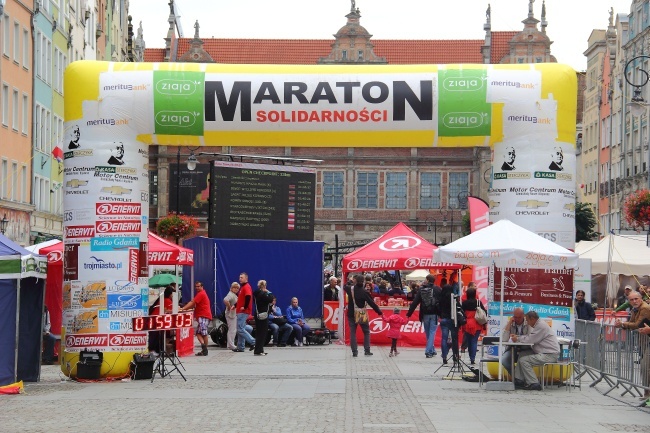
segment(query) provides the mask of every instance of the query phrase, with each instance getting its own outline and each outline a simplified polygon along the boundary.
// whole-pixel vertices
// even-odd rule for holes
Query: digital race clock
[[[146,316],[132,318],[132,325],[133,331],[167,330],[174,329],[192,327],[193,325],[193,312],[183,312],[183,313]]]

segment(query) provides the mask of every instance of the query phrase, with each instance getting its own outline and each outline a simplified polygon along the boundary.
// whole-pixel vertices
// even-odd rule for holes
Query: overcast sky
[[[333,39],[333,34],[346,23],[345,16],[351,8],[351,0],[175,0],[185,37],[193,37],[195,20],[199,21],[201,38],[244,38]],[[528,15],[528,0],[401,0],[356,0],[356,6],[361,12],[361,24],[377,39],[483,39],[487,5],[491,3],[492,31],[517,31],[523,28],[522,20]],[[628,14],[632,0],[546,0],[547,33],[553,42],[551,50],[559,62],[568,64],[579,70],[586,70],[586,60],[583,53],[587,48],[587,42],[592,29],[607,29],[610,8],[614,7],[614,12]],[[167,0],[130,0],[130,12],[136,30],[141,22],[147,48],[163,48],[168,26],[169,9]],[[541,19],[542,0],[536,0],[533,5],[534,17]]]

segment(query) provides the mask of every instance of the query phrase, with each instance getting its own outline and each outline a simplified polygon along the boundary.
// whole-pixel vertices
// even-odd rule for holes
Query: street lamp
[[[181,169],[180,165],[181,155],[181,146],[179,146],[177,152],[177,162],[176,191],[176,214],[180,214],[180,185]],[[195,171],[198,161],[194,153],[195,149],[190,149],[191,153],[186,162],[187,168],[191,171]]]
[[[433,218],[429,219],[431,220],[428,219],[425,221],[427,230],[429,233],[431,230],[431,226],[430,221],[433,221],[434,237],[434,245],[437,245],[437,220]]]
[[[9,222],[9,221],[7,218],[7,217],[6,213],[5,213],[2,220],[0,220],[0,232],[4,235],[6,231],[7,226]]]
[[[640,55],[633,58],[627,62],[624,71],[624,77],[627,83],[634,88],[634,92],[630,102],[627,105],[632,115],[636,117],[639,117],[644,114],[648,105],[642,95],[641,88],[645,86],[650,80],[650,73],[646,70],[642,68],[638,69],[642,76],[640,84],[636,84],[630,81],[628,77],[628,69],[631,64],[640,59],[650,59],[650,56],[644,55]],[[650,188],[650,146],[649,146],[647,163],[646,164],[646,171],[648,174],[648,188]]]

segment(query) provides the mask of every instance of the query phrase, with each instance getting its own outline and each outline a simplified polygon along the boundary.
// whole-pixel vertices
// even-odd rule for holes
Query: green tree
[[[589,203],[576,202],[575,214],[576,234],[576,242],[584,240],[590,241],[596,239],[600,234],[594,230],[597,225],[597,219]]]

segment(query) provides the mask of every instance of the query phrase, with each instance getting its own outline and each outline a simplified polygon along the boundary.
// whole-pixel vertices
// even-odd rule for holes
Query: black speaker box
[[[77,373],[76,377],[79,379],[95,380],[100,379],[100,372],[103,359],[103,353],[100,351],[92,351],[82,350],[79,355],[79,360],[77,364]]]
[[[153,375],[153,371],[154,365],[156,359],[153,355],[149,354],[135,354],[133,360],[130,365],[130,370],[131,376],[133,380],[138,380],[151,379]]]

